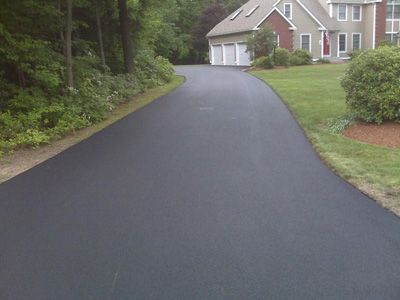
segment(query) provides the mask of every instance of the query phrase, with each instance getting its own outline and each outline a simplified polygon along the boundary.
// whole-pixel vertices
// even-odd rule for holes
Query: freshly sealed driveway
[[[37,299],[353,299],[400,299],[400,220],[336,176],[323,165],[289,112],[276,95],[262,82],[234,68],[204,67],[179,67],[178,72],[188,78],[184,86],[52,159],[0,186],[0,300]]]

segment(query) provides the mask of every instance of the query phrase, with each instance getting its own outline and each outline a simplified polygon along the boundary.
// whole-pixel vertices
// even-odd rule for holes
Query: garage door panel
[[[247,48],[247,44],[245,43],[239,43],[238,46],[238,53],[239,65],[244,66],[248,66],[251,64],[250,53],[246,52]]]
[[[216,65],[223,65],[223,60],[222,45],[212,45],[213,55],[213,64]]]
[[[224,45],[225,59],[225,65],[229,65],[230,66],[236,65],[236,55],[235,44],[226,44]]]

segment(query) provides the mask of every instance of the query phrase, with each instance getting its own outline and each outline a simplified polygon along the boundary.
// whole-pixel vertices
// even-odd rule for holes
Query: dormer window
[[[338,4],[338,21],[347,21],[347,5],[345,4]]]
[[[286,18],[291,19],[292,19],[292,3],[284,3],[284,14]]]
[[[238,15],[239,17],[239,14],[244,10],[242,9],[239,10],[233,14],[233,15],[230,19],[230,20],[234,20]]]
[[[246,16],[247,17],[251,16],[259,7],[259,5],[256,5],[253,9],[252,8]]]

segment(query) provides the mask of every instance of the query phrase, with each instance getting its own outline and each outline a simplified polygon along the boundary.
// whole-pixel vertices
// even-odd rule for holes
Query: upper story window
[[[292,3],[284,3],[284,14],[288,19],[292,19]]]
[[[352,20],[355,21],[361,21],[362,19],[362,9],[360,5],[353,5],[352,8]]]
[[[345,4],[338,4],[338,15],[337,17],[338,21],[347,21],[347,5]]]
[[[243,11],[243,9],[239,9],[241,10],[236,11],[232,16],[230,19],[233,20]]]
[[[247,13],[246,17],[248,17],[252,15],[259,7],[259,5],[257,5]]]
[[[388,1],[390,2],[387,5],[387,11],[386,18],[392,20],[396,20],[400,19],[400,4],[399,2],[391,1],[392,2]]]

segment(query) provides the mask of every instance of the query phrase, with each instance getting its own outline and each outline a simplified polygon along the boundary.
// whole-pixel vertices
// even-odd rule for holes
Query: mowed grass
[[[305,131],[317,151],[332,169],[344,178],[379,201],[385,206],[400,215],[400,149],[393,149],[371,145],[350,139],[340,134],[334,134],[329,131],[326,125],[329,120],[341,117],[348,112],[345,103],[345,94],[340,85],[340,81],[348,65],[344,64],[333,64],[331,65],[320,65],[296,67],[285,69],[252,72],[254,75],[265,81],[276,90],[293,113]]]

